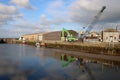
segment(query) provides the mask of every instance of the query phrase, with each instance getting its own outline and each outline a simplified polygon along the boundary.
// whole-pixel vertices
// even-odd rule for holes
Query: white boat
[[[40,47],[40,43],[37,42],[36,45],[36,47]]]

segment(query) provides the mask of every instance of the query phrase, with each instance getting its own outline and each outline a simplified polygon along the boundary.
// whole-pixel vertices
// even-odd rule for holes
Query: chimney
[[[116,31],[118,31],[117,27],[119,26],[117,24],[116,26]]]

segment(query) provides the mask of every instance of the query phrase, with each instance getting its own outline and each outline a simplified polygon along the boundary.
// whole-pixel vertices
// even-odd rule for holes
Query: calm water
[[[74,61],[67,66],[66,67],[62,67],[61,65],[61,61],[60,56],[58,56],[54,49],[50,49],[38,48],[26,45],[14,44],[0,44],[0,80],[120,80],[120,67],[118,66],[112,66],[114,67],[108,66],[103,66],[102,64],[92,63],[88,63],[84,66],[79,66],[77,61]]]

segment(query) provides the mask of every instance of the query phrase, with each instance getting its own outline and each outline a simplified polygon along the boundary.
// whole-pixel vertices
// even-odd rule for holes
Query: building
[[[61,31],[56,31],[52,32],[44,32],[40,33],[26,34],[21,37],[24,38],[26,42],[27,41],[35,42],[38,41],[61,41]],[[69,34],[72,34],[74,38],[77,38],[78,37],[78,33],[76,31],[72,30],[67,30],[71,33]]]
[[[107,29],[103,31],[102,34],[102,38],[103,42],[119,42],[120,36],[119,31],[116,30],[118,29]]]
[[[15,40],[17,40],[17,38],[0,38],[0,43],[11,43],[9,44],[14,43]]]
[[[120,32],[116,29],[118,28],[114,29],[107,29],[99,33],[95,32],[92,32],[88,33],[84,39],[85,42],[120,42]]]
[[[62,37],[61,32],[62,31],[54,31],[56,32],[52,32],[44,34],[43,39],[45,41],[61,41],[61,35]],[[68,30],[69,33],[73,35],[72,36],[75,38],[78,38],[78,33],[76,31],[72,30]],[[66,35],[66,32],[64,37],[66,37],[67,33]]]
[[[100,37],[101,35],[99,33],[95,32],[90,32],[89,35],[88,33],[84,39],[85,42],[99,42],[100,41]]]
[[[21,37],[21,40],[30,41],[31,42],[35,42],[39,39],[38,38],[39,33],[36,33],[32,34],[26,34]]]

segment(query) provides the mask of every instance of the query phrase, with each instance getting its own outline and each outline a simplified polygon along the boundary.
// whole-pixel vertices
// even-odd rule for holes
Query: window
[[[110,36],[110,42],[113,42],[113,36]]]
[[[108,38],[109,37],[106,37],[106,41]]]

